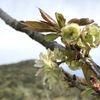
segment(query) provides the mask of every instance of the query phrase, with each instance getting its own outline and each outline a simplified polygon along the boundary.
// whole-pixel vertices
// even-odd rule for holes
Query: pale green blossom
[[[60,54],[59,56],[58,52],[59,54],[59,50],[57,49],[54,50],[54,52],[49,49],[48,48],[47,54],[41,52],[39,56],[40,58],[40,60],[35,61],[36,65],[35,63],[35,67],[40,67],[40,68],[37,72],[35,76],[40,75],[38,74],[44,73],[43,82],[45,85],[45,80],[48,80],[49,86],[51,89],[53,85],[54,84],[60,80],[61,78],[61,72],[62,72],[60,67],[59,69],[57,62],[56,64],[55,60],[60,57],[61,53]]]
[[[61,34],[63,41],[68,42],[75,42],[73,41],[77,40],[78,36],[79,37],[81,30],[79,25],[74,23],[71,23],[71,24],[64,26],[61,30]]]
[[[97,47],[99,45],[100,41],[100,27],[99,27],[96,25],[89,25],[91,26],[87,27],[85,36],[83,37],[84,41],[88,44],[89,47],[94,48],[92,47]],[[83,32],[83,34],[84,34],[84,33]]]
[[[34,68],[35,67],[42,67],[44,64],[45,63],[41,60],[35,60]]]

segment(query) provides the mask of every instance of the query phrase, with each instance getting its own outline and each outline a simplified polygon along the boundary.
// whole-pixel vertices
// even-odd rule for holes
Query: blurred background
[[[5,23],[1,18],[0,20],[0,100],[100,100],[100,99],[95,99],[95,97],[90,96],[85,98],[81,98],[80,95],[80,91],[75,88],[70,88],[67,92],[63,86],[63,84],[58,83],[52,88],[54,89],[49,90],[48,85],[44,86],[43,87],[42,80],[42,76],[35,77],[36,72],[38,69],[34,67],[34,59],[39,59],[39,55],[41,51],[46,53],[46,49],[37,42],[28,37],[26,34],[15,30],[9,26],[5,24]],[[66,21],[70,20],[72,18],[87,18],[94,19],[96,23],[100,24],[100,0],[0,0],[0,8],[2,9],[8,14],[12,17],[19,21],[43,20],[42,19],[42,18],[37,7],[41,8],[42,9],[51,16],[55,19],[55,12],[58,12],[63,14],[66,19]],[[97,48],[92,50],[91,51],[91,55],[96,63],[100,65],[100,52],[100,47]],[[77,74],[78,76],[83,77],[81,70],[77,71],[73,71],[69,70],[67,66],[65,64],[61,66],[67,71],[73,74]],[[62,43],[58,40],[57,39],[58,43]]]

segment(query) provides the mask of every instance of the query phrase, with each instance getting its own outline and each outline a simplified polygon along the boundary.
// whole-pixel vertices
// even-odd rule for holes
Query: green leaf
[[[46,79],[49,84],[49,88],[51,89],[53,85],[59,81],[60,81],[62,73],[62,72],[61,68],[57,68],[59,67],[55,68],[47,68],[49,69],[45,68],[45,70],[43,79],[43,83],[45,86],[45,83]]]
[[[78,61],[75,60],[71,61],[69,68],[70,66],[70,69],[75,70],[76,70],[80,69],[83,64],[83,61],[81,59]]]
[[[55,13],[56,18],[59,25],[60,29],[65,26],[66,19],[65,19],[63,15],[59,13]]]
[[[63,85],[66,90],[70,88],[70,86],[68,82],[66,81],[62,81],[63,83]]]
[[[38,32],[54,32],[58,31],[54,29],[56,28],[50,26],[47,24],[43,22],[31,21],[27,21],[23,23],[20,23],[26,26],[27,27],[23,29],[25,29],[32,30]]]
[[[44,72],[44,68],[40,68],[36,73],[35,76],[37,76]]]
[[[53,41],[58,37],[57,34],[48,34],[44,36],[44,39],[49,42],[52,41]]]
[[[61,77],[62,70],[59,68],[55,68],[53,71],[53,75],[57,81],[58,81]]]
[[[51,89],[52,89],[53,86],[57,81],[54,76],[51,76],[48,80],[50,90]]]
[[[90,88],[92,84],[90,80],[91,75],[94,75],[93,71],[90,69],[89,68],[85,63],[82,67],[82,70],[87,83]]]
[[[82,92],[81,95],[83,97],[85,97],[89,95],[95,91],[91,88],[88,88]]]
[[[88,79],[87,76],[89,69],[87,65],[85,63],[82,67],[82,69],[84,76],[87,82]]]
[[[58,48],[54,48],[54,52],[53,50],[54,54],[54,59],[57,60],[55,59],[62,60],[63,58],[63,54]]]

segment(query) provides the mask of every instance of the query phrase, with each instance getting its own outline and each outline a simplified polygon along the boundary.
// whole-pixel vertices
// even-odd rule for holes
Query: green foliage
[[[94,90],[90,88],[88,88],[82,92],[81,95],[83,97],[85,97],[94,92]]]
[[[61,28],[65,26],[65,24],[66,20],[62,14],[56,12],[55,15],[60,29]]]
[[[44,36],[44,39],[49,42],[52,41],[53,41],[58,37],[57,34],[50,33],[52,34],[46,34],[48,35]]]

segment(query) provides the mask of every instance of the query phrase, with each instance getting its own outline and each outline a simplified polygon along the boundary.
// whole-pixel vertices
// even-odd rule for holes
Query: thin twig
[[[72,86],[77,88],[81,91],[85,90],[85,88],[84,88],[78,83],[74,80],[73,81],[73,76],[70,74],[64,71],[63,71],[66,77],[66,80],[69,82],[71,82]]]
[[[84,56],[80,51],[80,58],[84,60],[83,61],[89,66],[87,67],[91,67],[90,68],[95,74],[100,81],[100,67],[92,60],[88,59],[88,57],[84,57]]]

